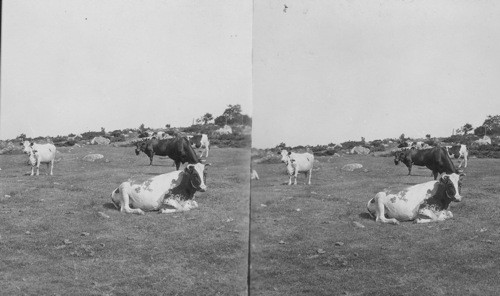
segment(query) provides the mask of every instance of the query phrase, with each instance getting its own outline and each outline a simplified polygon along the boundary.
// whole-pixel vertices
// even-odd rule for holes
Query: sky
[[[209,112],[215,117],[221,115],[228,105],[241,104],[243,114],[252,114],[252,1],[214,0],[209,1],[195,0],[170,1],[156,0],[4,0],[2,5],[0,123],[0,139],[11,139],[23,133],[29,137],[65,135],[93,131],[137,128],[144,123],[146,127],[161,128],[168,124],[174,127],[190,126],[194,120]]]
[[[253,130],[252,145],[257,148],[272,148],[283,142],[288,145],[323,145],[351,140],[397,138],[404,133],[406,137],[423,138],[429,133],[432,137],[449,137],[453,131],[469,122],[474,127],[480,126],[488,115],[500,115],[500,2],[492,0],[475,1],[469,0],[438,1],[428,0],[417,1],[329,0],[286,0],[281,1],[255,0],[253,18]]]

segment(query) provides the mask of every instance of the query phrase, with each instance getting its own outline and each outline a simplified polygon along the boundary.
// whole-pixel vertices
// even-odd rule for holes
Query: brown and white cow
[[[145,211],[160,211],[160,213],[171,213],[181,211],[186,211],[199,206],[193,199],[196,191],[203,192],[207,190],[206,181],[206,167],[211,164],[189,164],[185,169],[159,175],[148,179],[141,183],[130,181],[122,182],[111,194],[111,199],[114,204],[121,212],[139,214],[143,215]]]
[[[401,221],[410,221],[414,220],[418,223],[424,223],[442,221],[453,217],[453,213],[448,209],[451,202],[459,202],[462,200],[461,191],[461,179],[464,174],[451,173],[453,174],[441,174],[439,181],[431,181],[411,186],[401,190],[386,190],[378,193],[368,202],[367,207],[369,213],[377,222],[397,224]]]

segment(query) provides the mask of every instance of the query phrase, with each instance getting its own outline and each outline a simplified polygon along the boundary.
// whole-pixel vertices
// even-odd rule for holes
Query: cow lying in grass
[[[193,198],[196,191],[204,192],[207,188],[206,183],[206,172],[205,167],[211,165],[198,163],[196,164],[189,164],[184,170],[180,170],[156,176],[149,179],[142,183],[135,183],[131,181],[124,182],[112,192],[111,199],[114,204],[121,212],[139,214],[143,215],[145,211],[160,211],[160,213],[171,213],[181,211],[186,211],[199,206]]]
[[[23,145],[23,152],[29,155],[29,162],[31,166],[31,176],[35,175],[34,174],[34,168],[36,167],[37,171],[36,172],[37,177],[39,174],[39,168],[41,163],[47,163],[47,171],[50,165],[50,175],[53,175],[53,168],[55,159],[56,151],[56,147],[52,144],[49,143],[45,144],[37,144],[29,141],[25,141],[20,145]]]
[[[308,182],[307,184],[311,185],[311,178],[312,170],[314,162],[314,158],[313,154],[309,153],[293,153],[286,150],[281,150],[278,154],[282,156],[281,161],[285,163],[287,167],[287,171],[289,176],[289,180],[288,185],[292,185],[292,175],[295,179],[293,184],[297,186],[297,179],[298,173],[305,173],[308,178]]]
[[[373,218],[378,222],[397,224],[401,221],[410,221],[414,220],[418,223],[422,223],[443,221],[454,216],[448,209],[451,201],[460,202],[462,198],[460,194],[461,186],[461,179],[464,174],[442,174],[438,181],[431,181],[411,186],[401,191],[396,192],[390,191],[385,191],[377,193],[375,197],[370,200],[367,205],[368,211]]]

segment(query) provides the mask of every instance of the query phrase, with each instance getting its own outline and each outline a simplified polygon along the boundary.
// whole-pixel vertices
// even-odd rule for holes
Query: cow
[[[179,170],[180,164],[184,164],[186,162],[193,164],[197,163],[202,161],[196,156],[194,149],[190,146],[188,139],[184,137],[175,137],[177,138],[159,140],[157,139],[151,139],[136,143],[136,150],[135,148],[136,155],[139,155],[141,151],[145,153],[150,159],[150,165],[152,165],[154,155],[167,156],[173,160],[175,164],[177,170]]]
[[[47,171],[50,165],[50,175],[53,175],[53,169],[55,158],[56,152],[56,148],[53,144],[49,143],[45,144],[37,144],[33,142],[25,141],[21,144],[23,147],[23,152],[29,155],[29,162],[31,166],[31,176],[35,175],[34,174],[34,169],[36,166],[36,175],[39,176],[39,168],[41,163],[47,163]]]
[[[407,166],[409,171],[408,175],[411,175],[411,171],[412,165],[423,166],[427,167],[431,170],[435,180],[437,179],[438,175],[444,172],[448,174],[455,173],[460,173],[455,167],[444,147],[434,147],[434,148],[422,150],[412,149],[401,151],[396,151],[394,162],[396,166],[401,162]]]
[[[251,175],[251,180],[259,180],[259,177],[257,171],[253,169],[250,169]]]
[[[443,221],[453,217],[453,213],[448,209],[451,202],[460,202],[462,198],[461,194],[462,178],[465,174],[458,174],[454,173],[450,174],[442,173],[438,181],[431,181],[411,186],[400,191],[392,190],[387,190],[377,193],[374,198],[368,201],[367,208],[369,213],[377,222],[397,224],[401,221],[414,221],[417,223],[423,223]]]
[[[297,153],[289,152],[283,149],[278,153],[281,157],[281,161],[286,164],[287,170],[289,176],[289,180],[288,185],[292,185],[292,176],[294,176],[294,185],[297,185],[297,179],[298,173],[305,173],[308,178],[308,185],[312,184],[311,183],[311,178],[314,160],[313,154],[307,152],[305,153]]]
[[[466,146],[467,145],[460,144],[462,145],[445,146],[448,153],[450,157],[454,156],[453,157],[460,160],[459,165],[459,169],[462,165],[463,162],[464,164],[464,168],[468,167],[467,166],[468,156],[468,150]],[[462,160],[459,159],[462,158]]]
[[[199,206],[193,199],[196,191],[204,192],[207,190],[206,181],[206,168],[209,164],[196,163],[198,164],[188,164],[185,169],[159,175],[152,177],[141,183],[138,183],[130,180],[122,183],[111,193],[111,199],[116,208],[120,210],[120,212],[144,215],[146,211],[158,211],[161,213],[171,213],[181,211],[186,211]]]
[[[190,143],[193,148],[197,148],[197,149],[201,148],[205,148],[205,149],[203,152],[203,149],[200,155],[200,159],[202,157],[204,151],[207,153],[205,157],[208,157],[209,148],[210,142],[209,144],[208,136],[205,134],[198,134],[200,135],[188,136],[188,138]]]

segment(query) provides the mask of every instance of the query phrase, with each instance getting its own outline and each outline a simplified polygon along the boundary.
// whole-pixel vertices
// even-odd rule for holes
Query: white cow
[[[468,155],[468,151],[466,145],[462,144],[461,145],[447,146],[445,146],[448,153],[450,157],[453,157],[460,160],[459,165],[459,169],[462,165],[463,162],[464,164],[464,168],[468,167],[467,166]],[[460,159],[461,157],[462,159],[461,161]]]
[[[379,222],[395,224],[399,224],[399,221],[407,221],[416,220],[417,223],[424,223],[440,221],[453,217],[453,214],[448,209],[451,201],[460,202],[462,198],[460,194],[461,184],[461,178],[464,174],[457,175],[456,173],[448,174],[443,173],[437,181],[431,181],[408,187],[400,191],[392,191],[388,190],[377,193],[375,197],[370,200],[367,205],[368,213]]]
[[[35,175],[34,174],[34,169],[36,165],[36,169],[37,167],[36,175],[39,176],[39,167],[41,163],[47,163],[47,170],[50,164],[50,175],[53,175],[53,169],[56,152],[56,147],[52,144],[49,143],[45,144],[37,144],[29,141],[25,141],[20,145],[24,145],[23,152],[29,155],[29,162],[32,168],[31,172],[31,176]]]
[[[205,134],[198,134],[200,135],[188,136],[187,137],[190,143],[193,148],[205,148],[205,149],[203,152],[203,149],[200,155],[200,159],[202,157],[204,151],[207,152],[206,153],[206,157],[208,157],[209,148],[210,142],[209,144],[208,136]]]
[[[160,211],[160,213],[171,213],[181,211],[186,211],[199,206],[193,198],[196,191],[204,192],[207,188],[205,183],[206,177],[205,167],[211,164],[196,163],[198,164],[189,164],[184,170],[180,170],[160,175],[150,178],[142,183],[138,183],[131,181],[124,182],[111,193],[111,200],[121,212],[139,214],[143,215],[145,211]],[[169,206],[174,208],[168,208]]]
[[[292,185],[292,176],[295,177],[294,181],[294,185],[297,185],[297,179],[298,173],[305,173],[308,178],[308,182],[307,184],[311,185],[311,178],[314,160],[313,154],[307,152],[305,153],[297,153],[289,152],[286,150],[281,150],[278,154],[282,156],[281,161],[285,163],[287,167],[287,171],[289,175],[289,180],[288,185]]]

